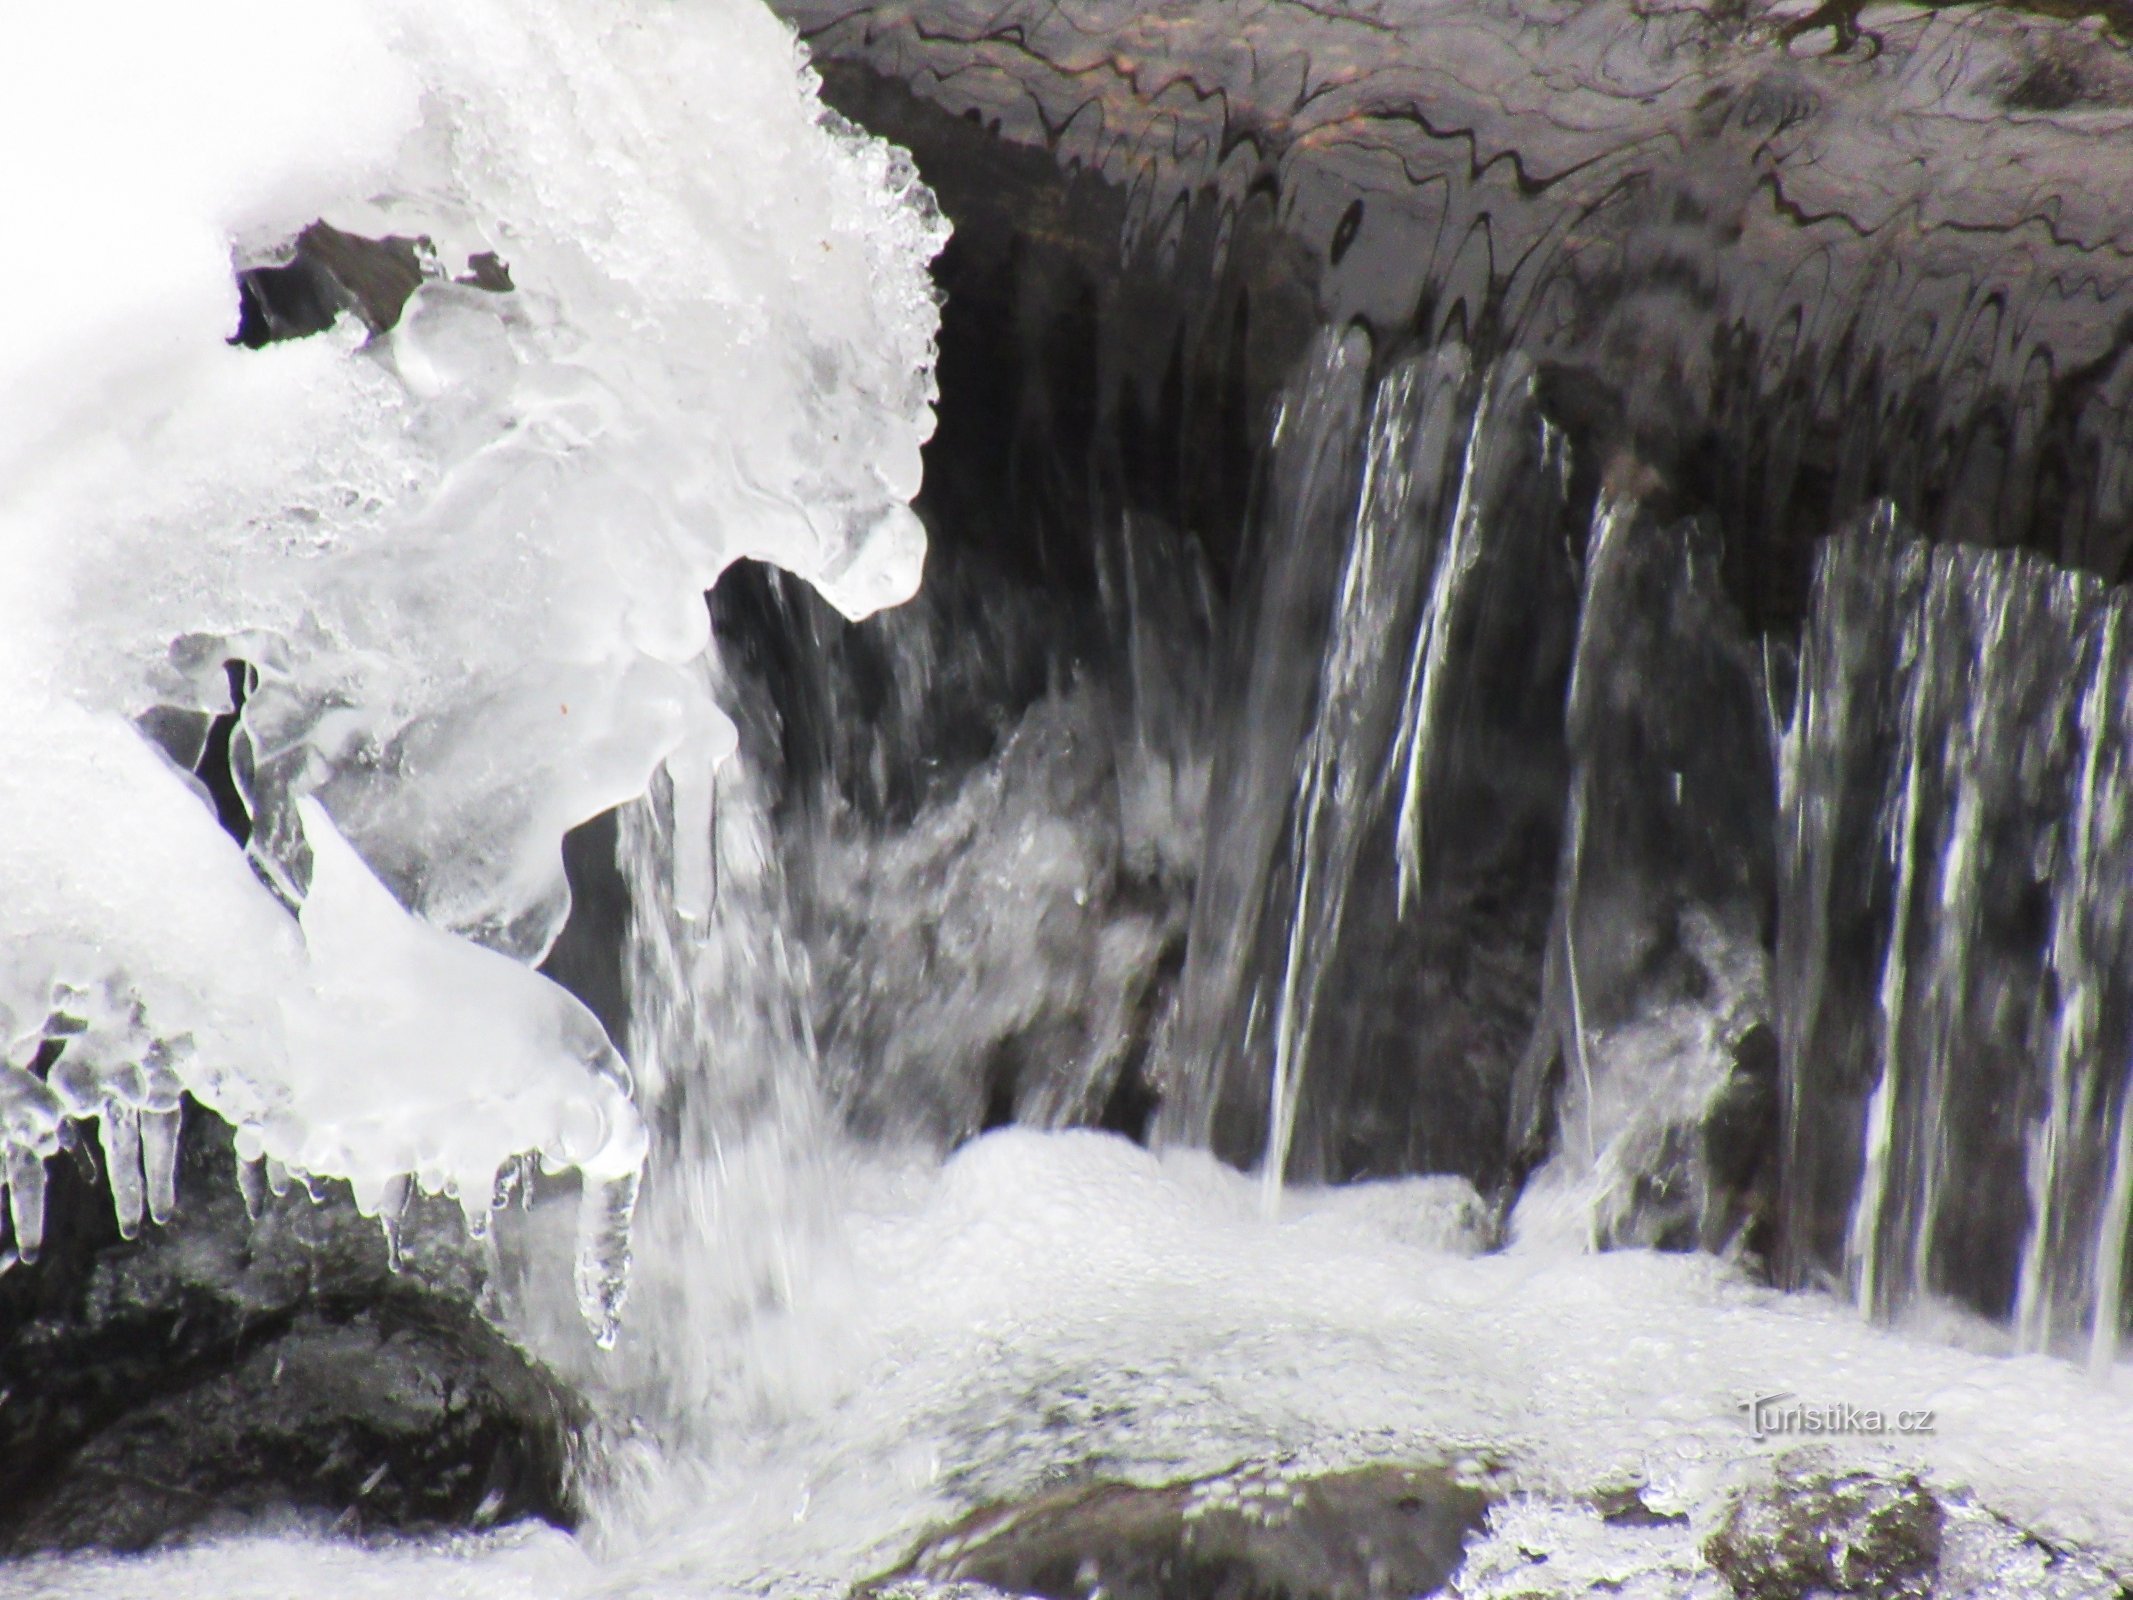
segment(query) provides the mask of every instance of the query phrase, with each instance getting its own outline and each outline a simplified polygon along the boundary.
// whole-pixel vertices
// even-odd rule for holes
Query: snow
[[[92,1118],[113,1164],[122,1223],[166,1210],[171,1119],[181,1089],[242,1126],[247,1150],[294,1172],[347,1177],[374,1204],[408,1176],[481,1209],[502,1160],[532,1151],[610,1184],[633,1175],[642,1144],[614,1052],[583,1010],[530,973],[568,912],[558,845],[566,829],[641,792],[661,765],[700,790],[734,741],[694,668],[711,644],[702,593],[735,558],[776,560],[857,616],[914,590],[924,539],[908,506],[930,417],[934,301],[924,267],[946,232],[903,157],[824,118],[789,31],[747,0],[676,6],[330,0],[297,9],[215,0],[190,7],[17,8],[0,20],[0,115],[14,249],[0,268],[0,687],[14,743],[0,783],[0,1127],[20,1255],[37,1252],[43,1159]],[[369,339],[351,316],[327,334],[253,351],[233,347],[236,263],[263,261],[317,216],[357,233],[422,236],[438,268],[391,331]],[[255,823],[249,858],[218,829],[193,781],[135,729],[228,712],[228,660],[251,672],[235,762]],[[448,280],[483,249],[505,260],[518,287],[503,295]],[[65,1071],[39,1083],[47,1040],[66,1036]]]

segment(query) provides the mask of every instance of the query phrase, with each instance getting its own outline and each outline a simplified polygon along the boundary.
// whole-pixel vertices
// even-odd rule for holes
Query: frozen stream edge
[[[743,1334],[733,1370],[749,1374],[714,1401],[699,1457],[638,1462],[586,1541],[524,1529],[483,1541],[366,1550],[290,1536],[240,1537],[144,1560],[54,1560],[0,1573],[0,1593],[75,1596],[287,1595],[299,1572],[309,1595],[583,1595],[834,1594],[894,1561],[924,1529],[974,1505],[1081,1474],[1155,1481],[1283,1455],[1310,1469],[1477,1450],[1505,1463],[1521,1491],[1561,1499],[1640,1480],[1654,1509],[1687,1511],[1689,1528],[1621,1531],[1573,1514],[1552,1524],[1589,1568],[1607,1553],[1678,1587],[1725,1497],[1802,1441],[1751,1438],[1739,1402],[1781,1390],[1808,1402],[1935,1410],[1930,1439],[1826,1441],[1816,1457],[1833,1465],[1917,1468],[1934,1487],[2127,1570],[2133,1547],[2133,1389],[2123,1364],[2101,1383],[2059,1359],[1985,1355],[1870,1326],[1831,1299],[1764,1290],[1707,1256],[1463,1254],[1445,1248],[1446,1185],[1426,1179],[1290,1194],[1282,1220],[1262,1221],[1252,1181],[1196,1154],[1155,1157],[1109,1135],[1004,1131],[968,1146],[938,1172],[854,1171],[842,1246],[822,1252],[794,1305]],[[2090,1593],[2009,1578],[2009,1584],[1955,1593]]]

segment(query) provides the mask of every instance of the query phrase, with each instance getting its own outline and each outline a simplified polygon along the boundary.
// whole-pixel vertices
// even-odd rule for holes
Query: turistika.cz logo
[[[1931,1409],[1888,1410],[1845,1403],[1806,1403],[1787,1391],[1752,1397],[1739,1403],[1739,1409],[1745,1414],[1751,1436],[1758,1441],[1775,1436],[1898,1435],[1932,1434],[1935,1430],[1935,1412]]]

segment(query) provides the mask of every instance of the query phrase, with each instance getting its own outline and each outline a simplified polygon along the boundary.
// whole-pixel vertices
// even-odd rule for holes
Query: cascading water
[[[55,370],[10,327],[9,371],[67,377],[7,489],[0,650],[28,755],[0,784],[0,881],[15,898],[0,976],[0,1116],[18,1267],[35,1271],[46,1165],[94,1119],[120,1231],[173,1216],[183,1095],[233,1120],[247,1191],[339,1176],[391,1227],[412,1186],[456,1198],[494,1273],[489,1311],[592,1400],[578,1469],[589,1529],[348,1555],[331,1581],[353,1592],[419,1580],[481,1592],[834,1594],[901,1561],[927,1526],[1092,1479],[1253,1485],[1274,1506],[1309,1474],[1439,1459],[1497,1498],[1459,1581],[1469,1596],[1715,1593],[1704,1537],[1741,1488],[1794,1470],[1785,1439],[1743,1434],[1741,1397],[1782,1392],[1930,1409],[1933,1435],[1829,1442],[1837,1467],[1927,1474],[1944,1505],[1951,1593],[2112,1595],[2133,1542],[2132,1406],[2118,1365],[2133,1268],[2133,661],[2125,594],[2033,558],[1904,542],[1895,512],[1824,544],[1800,636],[1737,605],[1729,524],[1564,400],[1561,376],[1485,324],[1409,342],[1354,326],[1319,336],[1265,428],[1239,553],[1214,562],[1191,519],[1135,499],[1120,418],[1065,583],[999,553],[1061,529],[940,525],[918,597],[916,494],[936,306],[922,272],[944,231],[906,161],[821,113],[783,32],[739,2],[630,17],[555,0],[535,8],[353,6],[342,122],[278,103],[298,160],[232,140],[219,173],[154,214],[214,257],[183,317],[175,369],[86,331]],[[256,351],[226,348],[226,239],[254,266],[322,211],[411,262],[406,305]],[[531,971],[564,918],[557,840],[611,808],[628,907],[621,1038]],[[69,1592],[285,1589],[330,1546],[277,1527],[134,1567],[56,1562],[31,1578]],[[2020,1348],[2088,1359],[1999,1361],[1887,1329],[1948,1301],[2006,1325]],[[498,1177],[535,1163],[581,1182],[575,1252],[545,1198],[490,1233]],[[223,716],[250,835],[227,838],[190,778]]]
[[[1522,947],[1538,943],[1560,808],[1559,742],[1542,731],[1559,712],[1561,627],[1571,611],[1562,442],[1534,405],[1531,374],[1512,362],[1484,372],[1456,345],[1398,368],[1373,385],[1365,340],[1331,342],[1287,400],[1273,431],[1270,485],[1257,525],[1250,602],[1230,627],[1234,667],[1217,710],[1211,810],[1175,1030],[1163,1065],[1162,1134],[1260,1167],[1271,1199],[1282,1182],[1446,1170],[1484,1179],[1499,1163],[1503,1102],[1526,1013]]]
[[[2114,1359],[2126,1325],[2124,1130],[2132,1055],[2124,894],[2129,809],[2123,594],[2030,558],[1901,542],[1886,524],[1825,547],[1801,657],[1799,711],[1785,743],[1779,969],[1785,1060],[1788,1228],[1799,1272],[1829,1272],[1881,1315],[1939,1295],[2013,1323],[2026,1348],[2082,1347],[2096,1363]]]
[[[1722,588],[1717,536],[1699,523],[1662,524],[1628,485],[1603,491],[1586,545],[1577,642],[1565,707],[1571,774],[1565,836],[1539,1024],[1521,1071],[1519,1109],[1529,1140],[1553,1081],[1555,1151],[1519,1194],[1512,1230],[1522,1241],[1580,1248],[1634,1244],[1725,1249],[1751,1227],[1756,1155],[1777,1088],[1765,957],[1774,794],[1766,673]]]

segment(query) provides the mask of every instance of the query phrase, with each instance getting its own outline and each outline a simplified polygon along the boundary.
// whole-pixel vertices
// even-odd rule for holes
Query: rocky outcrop
[[[999,443],[993,473],[1034,516],[1049,493],[1061,528],[1093,497],[1122,495],[1217,543],[1234,540],[1245,486],[1234,473],[1316,329],[1359,323],[1385,348],[1455,339],[1526,351],[1544,366],[1550,409],[1580,440],[1591,483],[1625,450],[1684,508],[1715,511],[1730,532],[1727,579],[1753,623],[1798,612],[1812,539],[1881,495],[1934,535],[2032,546],[2113,576],[2133,553],[2133,505],[2122,474],[2133,372],[2133,200],[2113,151],[2133,120],[2133,54],[2098,18],[1991,7],[1627,4],[1620,0],[1431,0],[1399,7],[1292,0],[906,0],[892,5],[776,0],[809,44],[833,104],[911,149],[959,229],[942,271],[970,331],[943,342],[943,385],[952,395],[977,361],[975,317],[990,324],[982,415],[943,418],[944,445],[964,426]]]
[[[1580,1130],[1584,1183],[1629,1203],[1584,1230],[1598,1243],[1747,1248],[1792,1283],[1843,1279],[1857,1162],[1802,1158],[1797,1134],[1841,1116],[1800,1065],[1874,1082],[1872,1062],[1788,1036],[1774,878],[1771,738],[1787,721],[1817,542],[1879,514],[1912,537],[2029,549],[2115,580],[2133,571],[2133,193],[2117,151],[2133,125],[2133,58],[2119,20],[2097,8],[1595,0],[1244,0],[773,0],[807,41],[833,106],[910,149],[958,230],[943,260],[942,402],[925,495],[942,562],[965,540],[1054,593],[1103,592],[1117,529],[1205,560],[1212,595],[1210,824],[1180,981],[1179,1069],[1155,1051],[1156,1126],[1248,1165],[1285,1146],[1296,1178],[1457,1169],[1506,1202]],[[1355,344],[1363,399],[1422,353],[1462,351],[1478,371],[1522,373],[1560,451],[1562,531],[1531,540],[1505,648],[1460,678],[1449,775],[1483,774],[1452,807],[1473,830],[1437,861],[1464,880],[1387,906],[1383,817],[1358,822],[1329,892],[1296,751],[1333,707],[1339,584],[1365,481],[1362,398],[1317,441],[1315,351],[1330,337]],[[1679,603],[1678,626],[1626,630],[1613,682],[1564,683],[1566,619],[1592,607],[1603,503],[1633,507],[1650,567],[1617,568],[1637,608]],[[2030,1112],[1971,1119],[2006,1131],[1942,1290],[1992,1316],[2006,1313],[2009,1245],[2029,1224],[2018,1167]],[[1656,1022],[1691,1030],[1710,1071],[1671,1086],[1584,1056],[1586,983],[1618,1056],[1665,1054]],[[1277,1022],[1301,948],[1329,1005],[1302,1033]],[[1283,1049],[1312,1056],[1288,1141],[1268,1089]],[[1380,755],[1353,739],[1320,790],[1369,797]],[[1608,1077],[1627,1105],[1668,1098],[1667,1114],[1608,1132]],[[1290,940],[1304,884],[1350,908]],[[1996,1064],[1964,1089],[2001,1106],[2018,1090]],[[1195,1116],[1195,1072],[1225,1077]],[[1579,806],[1607,848],[1577,849]]]
[[[474,1526],[532,1516],[569,1526],[576,1518],[565,1474],[582,1407],[479,1315],[481,1268],[454,1207],[415,1205],[402,1226],[401,1270],[394,1271],[378,1221],[360,1217],[343,1191],[267,1196],[256,1222],[245,1214],[227,1129],[190,1104],[176,1214],[130,1241],[118,1237],[108,1196],[91,1172],[63,1165],[52,1183],[48,1245],[38,1264],[0,1274],[0,1552],[93,1546],[128,1550],[241,1523],[296,1519],[355,1533]]]
[[[1463,1561],[1466,1540],[1482,1526],[1490,1500],[1485,1490],[1442,1468],[1381,1466],[1313,1476],[1255,1466],[1192,1482],[1149,1487],[1102,1482],[983,1511],[924,1541],[896,1571],[861,1586],[854,1600],[886,1600],[923,1580],[928,1584],[976,1583],[1007,1594],[1062,1600],[1201,1600],[1207,1596],[1283,1597],[1287,1600],[1400,1600],[1437,1593]]]
[[[396,327],[407,302],[425,280],[445,275],[429,238],[394,235],[371,239],[315,220],[285,250],[286,260],[245,267],[238,274],[241,321],[230,342],[255,349],[280,340],[307,337],[329,328],[343,311],[352,311],[374,335]],[[492,251],[474,252],[455,281],[500,294],[514,287],[507,265]]]
[[[1859,1596],[1867,1600],[1920,1600],[1933,1593],[1942,1555],[1943,1508],[1933,1493],[1912,1476],[1890,1478],[1857,1474],[1786,1476],[1735,1501],[1721,1526],[1704,1543],[1705,1556],[1725,1578],[1739,1600],[1804,1600],[1816,1594]]]

